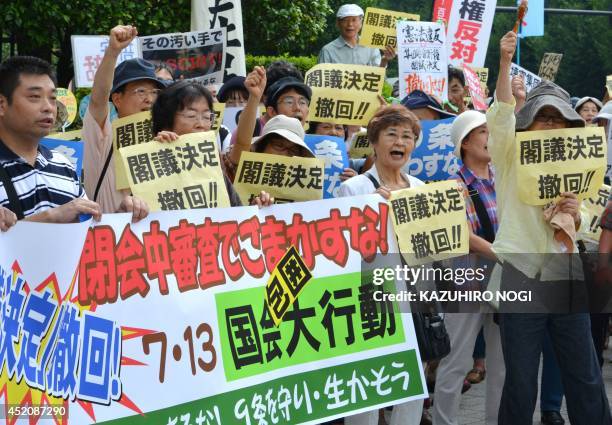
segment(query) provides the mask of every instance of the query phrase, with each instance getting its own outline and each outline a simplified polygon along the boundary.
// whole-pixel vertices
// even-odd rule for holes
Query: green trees
[[[191,0],[69,0],[60,2],[53,0],[0,0],[0,25],[4,38],[13,34],[19,54],[32,54],[57,63],[59,82],[65,86],[72,76],[72,58],[70,36],[78,34],[107,34],[111,27],[119,23],[137,25],[141,34],[188,31],[190,26]],[[612,26],[610,17],[546,14],[545,37],[527,38],[521,42],[521,65],[533,72],[538,73],[540,60],[545,52],[564,53],[557,81],[573,95],[589,95],[601,97],[606,74],[612,74]],[[281,55],[308,56],[317,55],[322,46],[336,37],[335,12],[346,0],[243,0],[242,5],[246,53],[253,55]],[[490,68],[490,89],[495,84],[499,54],[498,41],[512,26],[514,15],[509,13],[496,13],[485,66]],[[353,0],[364,8],[371,6],[419,14],[422,20],[431,20],[433,0]],[[563,8],[609,10],[611,0],[546,0],[546,8]],[[515,0],[498,0],[497,5],[511,6],[516,4]],[[390,75],[396,74],[394,61],[389,68]]]

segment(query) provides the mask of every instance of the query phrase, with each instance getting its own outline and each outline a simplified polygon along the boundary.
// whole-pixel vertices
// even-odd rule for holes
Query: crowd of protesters
[[[213,104],[217,101],[244,108],[234,133],[221,128],[219,142],[225,184],[232,207],[242,205],[232,183],[243,151],[294,157],[315,157],[304,140],[306,133],[349,138],[353,129],[338,123],[307,122],[312,93],[299,70],[289,62],[276,61],[266,69],[257,66],[245,77],[231,77],[215,94],[194,81],[174,81],[171,68],[155,66],[139,58],[116,64],[119,55],[138,35],[133,26],[116,26],[111,30],[108,48],[96,73],[89,106],[83,119],[84,167],[83,185],[70,162],[57,152],[45,148],[39,141],[51,133],[57,112],[54,73],[49,63],[35,57],[15,56],[0,64],[0,230],[6,231],[19,220],[53,223],[76,222],[81,214],[90,214],[98,221],[103,213],[130,212],[135,222],[149,215],[149,205],[126,189],[116,189],[109,98],[120,118],[151,110],[155,139],[170,144],[183,135],[210,130],[214,119]],[[439,99],[417,89],[403,98],[400,104],[388,105],[383,101],[367,126],[367,137],[375,152],[369,159],[352,161],[341,175],[340,197],[377,193],[387,200],[393,191],[426,184],[408,173],[407,163],[419,140],[422,120],[436,120],[456,116],[449,138],[463,164],[453,178],[465,189],[470,251],[488,259],[500,272],[502,281],[525,287],[548,281],[552,287],[560,283],[541,260],[543,254],[579,252],[579,244],[570,239],[569,245],[558,244],[549,212],[565,219],[571,234],[584,225],[577,196],[569,191],[549,211],[523,203],[518,196],[514,142],[516,132],[561,129],[589,125],[610,126],[612,103],[588,95],[573,102],[565,89],[545,80],[527,94],[521,77],[510,77],[510,68],[517,44],[517,35],[511,31],[501,38],[499,72],[493,97],[486,115],[464,104],[465,82],[459,69],[449,68],[449,102],[443,106]],[[452,347],[448,356],[427,365],[427,376],[434,388],[426,407],[420,399],[393,407],[390,424],[457,424],[461,394],[486,379],[486,424],[531,425],[537,398],[540,357],[544,361],[540,399],[542,424],[564,424],[560,406],[565,395],[570,423],[587,425],[612,424],[609,403],[602,377],[603,357],[609,318],[607,314],[569,313],[495,313],[491,307],[446,314],[445,321]],[[321,49],[318,61],[386,67],[397,54],[391,46],[381,51],[358,45],[364,10],[349,3],[336,12],[339,37]],[[610,286],[609,253],[612,249],[612,203],[609,199],[600,223],[602,229],[595,274]],[[374,411],[344,418],[346,424],[378,424],[385,412]],[[251,202],[263,209],[275,202],[263,189]],[[521,252],[535,255],[517,257]],[[262,103],[266,112],[259,116]]]

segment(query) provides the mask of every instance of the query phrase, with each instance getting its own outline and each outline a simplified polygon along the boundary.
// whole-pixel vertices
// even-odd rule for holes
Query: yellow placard
[[[517,185],[521,201],[530,205],[544,205],[560,200],[562,192],[571,192],[576,193],[579,199],[595,196],[602,184],[606,170],[607,156],[606,140],[603,127],[588,127],[541,131],[521,132],[516,133],[516,148],[515,162],[517,169]]]
[[[230,206],[229,199],[220,164],[220,158],[217,148],[215,131],[184,134],[176,142],[166,143],[154,141],[144,144],[139,144],[120,149],[120,156],[133,194],[145,200],[152,211],[226,207]]]
[[[150,111],[145,111],[115,120],[112,122],[113,142],[113,148],[115,153],[123,148],[149,142],[153,139],[152,128],[152,121]],[[124,169],[120,155],[114,155],[116,190],[128,189],[129,184],[125,169]]]
[[[396,33],[396,22],[399,20],[420,21],[419,15],[368,7],[366,10],[359,44],[364,46],[383,49],[387,46],[391,46],[396,48],[397,44]]]
[[[279,261],[275,268],[272,272],[266,286],[265,299],[268,310],[277,328],[281,322],[283,317],[293,304],[305,286],[311,280],[312,275],[295,247],[291,246]]]
[[[73,123],[76,117],[77,111],[77,101],[73,93],[69,90],[65,88],[56,88],[56,99],[60,102],[66,107],[67,117],[64,123],[64,127],[67,127]]]
[[[609,97],[611,97],[612,99],[612,75],[608,75],[606,78],[606,86],[608,93]]]
[[[601,233],[600,220],[609,199],[611,187],[607,185],[602,185],[595,196],[584,199],[581,205],[581,210],[587,223],[586,231],[580,233],[579,238],[598,244]]]
[[[211,128],[213,131],[218,132],[220,127],[223,122],[223,118],[225,109],[225,103],[214,103],[213,106],[213,110],[215,114],[215,118]]]
[[[408,265],[416,265],[449,258],[465,254],[469,252],[469,231],[467,225],[464,196],[456,181],[449,180],[392,192],[389,202],[394,230],[399,243],[400,251]]]
[[[366,126],[378,108],[380,103],[378,97],[382,92],[385,72],[385,68],[360,65],[332,64],[317,64],[306,73],[305,82],[312,90],[312,97],[309,110],[308,121],[329,122],[338,124],[357,125]]]
[[[80,128],[79,130],[77,130],[66,132],[60,132],[51,134],[47,137],[54,139],[57,139],[71,141],[78,141],[82,140],[82,136]]]
[[[486,85],[488,81],[488,76],[489,72],[488,68],[484,67],[471,67],[472,70],[478,75],[480,82]]]
[[[366,158],[373,153],[373,149],[368,140],[367,135],[367,131],[359,131],[361,132],[354,133],[351,139],[349,150],[349,158],[358,159],[362,158]]]
[[[240,197],[243,204],[248,205],[255,196],[259,195],[262,190],[267,192],[275,198],[275,203],[285,203],[297,201],[321,200],[323,196],[324,168],[324,160],[316,158],[290,157],[251,152],[242,152],[234,183],[234,187]]]

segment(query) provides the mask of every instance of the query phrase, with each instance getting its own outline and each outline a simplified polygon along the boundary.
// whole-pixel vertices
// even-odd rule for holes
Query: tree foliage
[[[0,0],[0,27],[4,37],[12,35],[20,54],[31,54],[50,60],[57,64],[60,83],[64,85],[72,78],[72,56],[69,36],[79,34],[107,34],[112,27],[119,23],[136,25],[141,35],[188,31],[190,26],[191,0],[76,0],[59,2],[55,0]],[[612,73],[612,21],[609,17],[547,14],[545,24],[545,36],[524,39],[521,43],[521,65],[534,73],[538,72],[540,60],[545,52],[555,52],[564,54],[556,81],[574,95],[586,95],[601,96],[606,75]],[[303,56],[317,55],[321,47],[339,35],[335,25],[335,12],[347,0],[242,0],[242,6],[246,53],[253,55],[280,56],[284,55]],[[514,14],[496,12],[485,65],[490,69],[489,87],[493,88],[496,77],[499,58],[499,38],[513,26]],[[433,1],[411,0],[354,0],[364,8],[370,6],[419,14],[424,22],[431,19]],[[546,8],[609,10],[610,0],[547,0]],[[514,6],[516,0],[498,0],[497,5]],[[390,65],[389,74],[396,75],[396,61]]]

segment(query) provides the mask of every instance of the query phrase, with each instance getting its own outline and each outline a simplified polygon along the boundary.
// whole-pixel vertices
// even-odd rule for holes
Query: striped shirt
[[[465,185],[467,195],[467,186],[471,185],[473,189],[477,191],[485,207],[494,232],[497,233],[499,223],[497,217],[497,210],[494,173],[493,169],[489,166],[490,179],[482,179],[473,174],[470,169],[463,165],[455,176],[450,177],[457,180]],[[474,233],[480,237],[484,237],[484,231],[479,219],[473,202],[470,196],[466,196],[466,212],[468,220]]]
[[[34,167],[13,152],[0,140],[0,166],[4,167],[14,186],[25,217],[30,216],[67,203],[76,198],[84,198],[85,194],[74,168],[68,159],[60,153],[39,145]],[[10,209],[8,197],[4,184],[0,180],[0,205]]]

